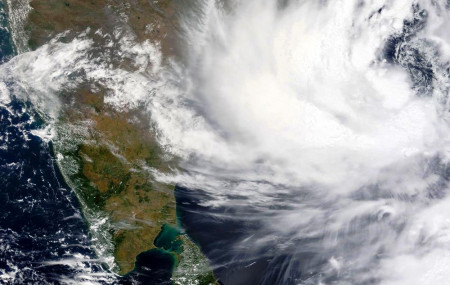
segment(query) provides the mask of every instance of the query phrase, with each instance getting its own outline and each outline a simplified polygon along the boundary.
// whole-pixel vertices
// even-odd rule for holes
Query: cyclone
[[[86,20],[82,13],[72,30],[54,33],[31,48],[24,42],[27,13],[34,13],[25,0],[9,11],[10,36],[5,46],[14,46],[15,50],[4,49],[0,70],[0,127],[14,139],[0,133],[0,172],[6,184],[20,179],[26,199],[11,199],[15,185],[2,195],[17,205],[26,201],[31,214],[37,204],[48,210],[46,195],[55,190],[61,220],[45,218],[49,237],[55,230],[62,238],[42,240],[48,251],[33,251],[34,262],[27,260],[27,248],[18,246],[21,234],[38,237],[40,229],[0,220],[1,255],[9,257],[0,269],[0,282],[48,281],[48,276],[62,283],[112,284],[131,282],[138,284],[197,284],[200,277],[226,284],[343,284],[422,285],[447,284],[450,279],[450,202],[449,193],[450,125],[449,100],[450,78],[450,1],[444,0],[177,0],[128,3],[112,1],[89,6],[99,17]],[[16,160],[9,154],[17,148],[42,158],[40,167],[25,154]],[[60,10],[77,13],[86,7],[67,0]],[[156,281],[153,266],[161,270],[164,281]],[[20,165],[26,165],[31,180],[19,173]],[[51,266],[61,266],[68,271],[54,272]],[[150,14],[154,23],[140,24]],[[61,247],[74,247],[60,256]],[[52,7],[35,5],[41,12]],[[67,230],[59,226],[71,220]],[[103,195],[89,196],[94,189]],[[12,207],[19,218],[20,208]]]
[[[248,282],[274,284],[439,284],[448,279],[448,221],[447,217],[448,165],[449,10],[447,1],[240,1],[222,2],[198,1],[197,6],[186,12],[182,37],[185,46],[182,64],[171,69],[166,76],[168,91],[152,99],[150,111],[160,133],[160,140],[167,150],[183,158],[183,171],[161,179],[177,181],[183,197],[187,189],[202,189],[195,207],[186,206],[186,211],[200,219],[206,215],[230,225],[240,224],[239,233],[229,237],[203,238],[205,243],[213,243],[210,253],[224,273],[230,284],[246,284],[229,273],[234,265],[253,267],[259,277]],[[217,250],[224,244],[230,252]],[[214,223],[205,222],[205,226],[220,227]]]

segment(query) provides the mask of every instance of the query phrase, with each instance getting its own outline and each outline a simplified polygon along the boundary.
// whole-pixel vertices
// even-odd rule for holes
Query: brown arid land
[[[53,144],[61,170],[68,182],[74,189],[82,205],[87,220],[90,225],[94,244],[109,243],[111,248],[104,250],[115,257],[110,269],[122,275],[131,272],[135,265],[136,255],[157,248],[155,240],[165,226],[177,227],[176,207],[174,195],[174,186],[157,182],[146,169],[150,167],[164,173],[176,167],[176,159],[167,157],[157,142],[152,129],[150,117],[143,106],[126,107],[119,110],[104,101],[109,89],[107,83],[81,79],[77,87],[61,90],[59,96],[62,107],[56,125],[56,139]],[[35,50],[50,43],[68,43],[81,36],[92,40],[92,47],[86,56],[92,58],[106,58],[109,65],[133,73],[137,68],[130,58],[120,57],[120,37],[111,36],[119,30],[136,44],[149,41],[159,47],[164,60],[174,54],[176,23],[176,7],[171,0],[154,1],[140,0],[31,0],[31,9],[23,26],[28,38],[27,44],[30,50]],[[215,278],[199,248],[182,233],[175,238],[182,248],[169,250],[176,260],[174,274],[183,277],[173,281],[178,284],[216,284]],[[94,225],[99,216],[108,220],[99,227]],[[196,269],[189,272],[192,262],[197,262]],[[176,280],[190,280],[195,283],[181,283]]]

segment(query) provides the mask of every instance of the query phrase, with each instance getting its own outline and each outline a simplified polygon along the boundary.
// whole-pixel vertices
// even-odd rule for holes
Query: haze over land
[[[15,82],[16,93],[30,96],[30,92],[17,92],[22,88],[36,91],[28,99],[53,121],[61,112],[57,90],[72,88],[80,82],[67,75],[81,74],[86,82],[94,81],[107,90],[103,102],[118,113],[141,108],[147,114],[163,159],[172,158],[179,164],[162,169],[149,164],[143,167],[157,181],[166,185],[176,184],[195,191],[204,190],[208,197],[200,204],[212,208],[228,207],[230,212],[201,214],[226,222],[235,221],[252,225],[238,240],[226,245],[236,262],[248,262],[249,268],[255,258],[274,259],[283,256],[280,271],[277,266],[260,278],[269,285],[274,279],[281,284],[443,284],[450,279],[450,221],[450,201],[448,197],[450,129],[449,104],[450,17],[448,1],[405,0],[337,1],[278,1],[271,0],[177,2],[179,23],[174,54],[165,55],[160,44],[149,41],[139,42],[122,31],[104,37],[113,43],[121,58],[130,63],[130,69],[110,64],[108,57],[85,56],[95,48],[90,29],[68,42],[52,42],[15,58],[1,67],[0,78]],[[6,101],[9,93],[2,88],[1,99]],[[48,127],[45,135],[52,137],[52,128]],[[224,246],[224,240],[216,240],[217,246]],[[217,268],[228,264],[212,264]],[[103,36],[101,29],[94,35]]]

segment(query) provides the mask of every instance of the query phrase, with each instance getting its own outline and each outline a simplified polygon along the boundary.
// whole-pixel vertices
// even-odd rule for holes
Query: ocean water
[[[180,44],[184,60],[163,62],[157,46],[124,40],[121,47],[125,59],[135,59],[139,72],[111,69],[106,58],[91,60],[85,57],[92,45],[87,35],[66,44],[56,43],[51,47],[39,49],[14,61],[23,67],[10,78],[33,79],[29,85],[43,91],[31,99],[53,108],[56,94],[44,92],[72,86],[65,76],[83,70],[89,80],[97,80],[113,87],[107,101],[116,109],[144,104],[151,115],[158,139],[168,154],[179,158],[181,171],[162,173],[150,168],[160,182],[177,184],[176,197],[181,224],[208,256],[219,279],[225,284],[363,284],[406,285],[445,284],[449,280],[450,200],[450,122],[449,111],[450,69],[450,3],[446,0],[421,0],[325,1],[305,0],[279,1],[275,0],[182,1],[188,8],[181,10]],[[174,261],[162,249],[141,254],[138,258],[139,269],[117,282],[166,283]],[[64,265],[70,272],[53,275],[72,280],[109,281],[95,257],[73,251],[66,259],[39,264]],[[18,101],[4,105],[9,114],[19,114],[27,122],[32,113]],[[170,238],[177,234],[169,229],[155,241],[164,248],[177,248]],[[45,68],[27,63],[38,57],[48,64]],[[11,263],[3,276],[13,276],[17,266]],[[32,134],[45,154],[50,148]],[[26,205],[40,206],[41,200],[28,199]],[[10,128],[24,126],[19,119]],[[26,237],[28,228],[19,227]],[[47,76],[52,78],[47,87]]]
[[[315,260],[312,254],[306,251],[299,255],[294,255],[287,251],[277,249],[278,243],[274,240],[272,245],[259,247],[255,249],[250,246],[244,246],[240,243],[248,238],[250,232],[256,235],[264,226],[264,221],[266,217],[251,207],[245,206],[239,207],[223,205],[218,207],[204,203],[215,199],[206,192],[196,189],[190,189],[179,186],[175,190],[178,208],[177,209],[181,225],[195,242],[200,245],[205,254],[211,261],[216,277],[224,284],[234,284],[238,285],[251,284],[295,284],[301,278],[313,275],[318,272],[306,271],[307,266],[311,266],[313,262],[326,263],[327,259]],[[292,246],[297,247],[303,243],[306,247],[307,241],[297,240],[298,244]],[[231,196],[229,198],[238,201],[241,197]]]
[[[173,255],[163,250],[152,250],[137,256],[136,270],[121,278],[107,270],[91,246],[88,225],[82,214],[80,205],[74,192],[65,182],[56,165],[51,143],[44,140],[34,133],[43,128],[45,124],[29,103],[18,100],[13,94],[9,94],[12,99],[8,99],[4,96],[0,105],[0,280],[0,284],[170,284],[170,278],[175,263]],[[14,55],[14,48],[8,28],[7,15],[2,2],[0,2],[0,63],[8,62]],[[8,92],[8,83],[2,92]]]
[[[0,141],[0,185],[2,210],[0,216],[0,238],[1,242],[0,257],[1,280],[6,283],[15,284],[22,284],[36,282],[43,284],[57,284],[71,280],[79,280],[90,279],[85,274],[95,274],[104,272],[100,263],[95,261],[96,257],[90,246],[87,226],[79,209],[79,204],[70,188],[66,185],[57,170],[51,152],[51,146],[45,143],[38,137],[30,132],[40,126],[37,119],[32,117],[32,111],[28,110],[23,102],[13,101],[0,109],[0,131],[2,135]]]
[[[17,100],[11,93],[13,99],[7,102],[0,102],[0,202],[1,206],[0,219],[0,283],[11,284],[56,284],[89,281],[97,274],[99,284],[106,282],[108,278],[105,271],[90,247],[87,225],[80,211],[80,206],[73,192],[65,183],[55,164],[50,144],[33,134],[33,131],[40,129],[43,123],[28,103]],[[7,24],[7,16],[2,3],[0,3],[0,14],[2,27],[0,29],[0,62],[6,62],[14,56],[14,50]]]
[[[382,1],[268,1],[248,0],[244,1],[195,1],[198,5],[184,17],[185,66],[179,82],[187,82],[181,91],[160,95],[151,112],[162,134],[161,140],[173,154],[182,157],[183,172],[164,179],[178,184],[176,191],[178,210],[182,225],[211,261],[217,276],[225,284],[364,284],[403,285],[446,284],[450,278],[449,223],[448,217],[450,180],[449,145],[450,36],[448,32],[450,13],[448,1]]]

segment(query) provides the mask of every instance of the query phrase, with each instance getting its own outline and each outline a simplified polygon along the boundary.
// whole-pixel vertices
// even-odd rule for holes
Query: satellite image
[[[450,277],[450,0],[0,0],[0,284],[59,284],[120,285],[125,284],[228,285],[449,285]]]

